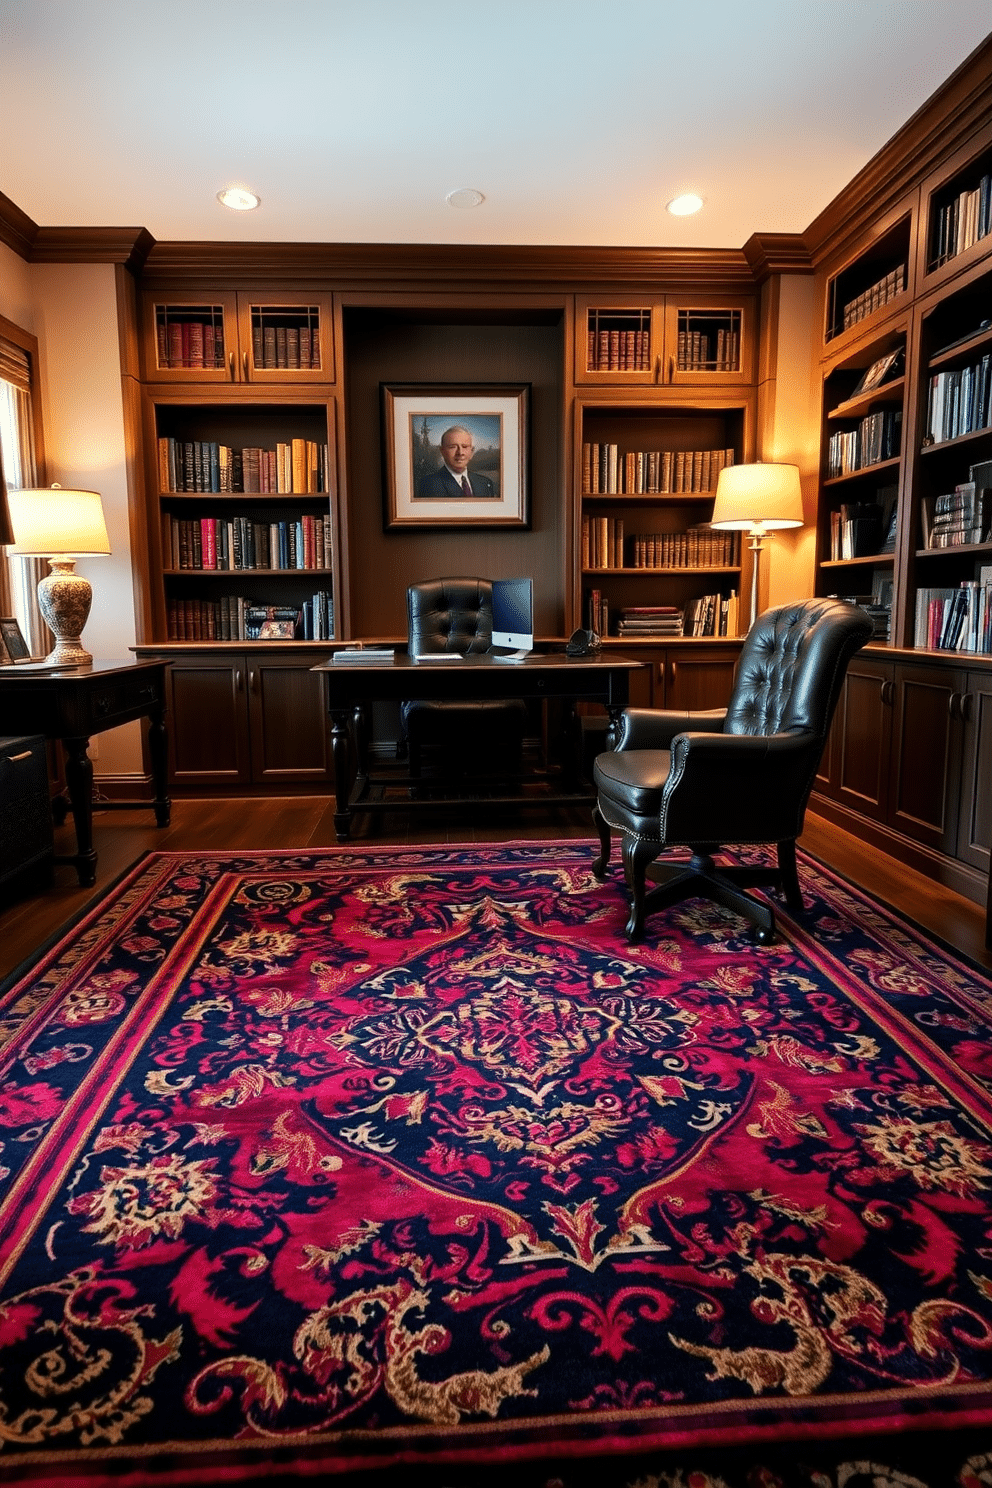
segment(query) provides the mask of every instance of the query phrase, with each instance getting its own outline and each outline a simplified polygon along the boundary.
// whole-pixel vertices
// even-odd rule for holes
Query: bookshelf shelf
[[[823,559],[819,566],[824,569],[845,569],[887,567],[893,568],[896,556],[892,553],[875,553],[871,554],[843,559]]]
[[[894,456],[888,459],[858,468],[841,475],[826,478],[822,483],[824,488],[844,486],[856,481],[873,478],[877,475],[898,470],[902,459],[898,456]]]

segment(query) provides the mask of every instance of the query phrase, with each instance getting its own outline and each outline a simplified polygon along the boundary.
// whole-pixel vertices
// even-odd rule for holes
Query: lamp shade
[[[766,530],[801,527],[804,522],[799,471],[795,464],[759,463],[724,467],[719,476],[711,521],[713,528],[747,530],[759,525]]]
[[[14,535],[12,553],[23,555],[78,555],[109,554],[111,549],[100,496],[97,492],[65,488],[54,485],[49,488],[29,488],[10,491],[8,497]]]

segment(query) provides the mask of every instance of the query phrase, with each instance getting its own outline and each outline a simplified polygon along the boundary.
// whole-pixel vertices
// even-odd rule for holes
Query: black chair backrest
[[[723,731],[732,734],[766,735],[785,732],[807,732],[820,739],[826,737],[849,660],[871,637],[874,628],[868,614],[858,606],[837,599],[813,599],[766,611],[754,622],[742,649]]]
[[[414,584],[407,589],[408,643],[410,653],[420,655],[443,651],[455,651],[463,654],[488,652],[492,641],[492,589],[490,581],[478,578],[444,577]]]

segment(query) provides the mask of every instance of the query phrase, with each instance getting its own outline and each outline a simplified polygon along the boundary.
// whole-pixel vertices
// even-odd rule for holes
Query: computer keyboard
[[[521,654],[509,654],[491,653],[489,659],[495,663],[516,665],[523,664],[527,658],[527,653]]]
[[[433,653],[421,655],[414,655],[411,659],[416,662],[434,663],[435,662],[448,662],[455,661],[460,662],[464,660],[462,654],[454,652],[444,652],[440,653]]]

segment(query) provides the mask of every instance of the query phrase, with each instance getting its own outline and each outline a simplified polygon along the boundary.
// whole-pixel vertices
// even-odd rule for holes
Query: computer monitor
[[[533,586],[530,578],[492,580],[492,611],[493,617],[492,646],[512,648],[515,659],[521,659],[533,650],[534,641],[533,610]]]

